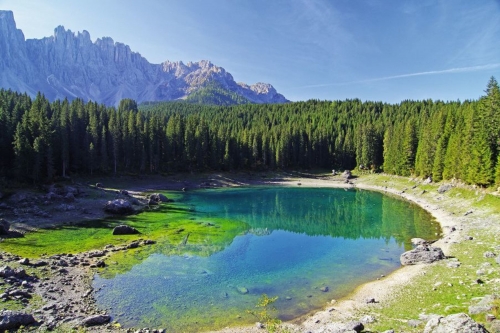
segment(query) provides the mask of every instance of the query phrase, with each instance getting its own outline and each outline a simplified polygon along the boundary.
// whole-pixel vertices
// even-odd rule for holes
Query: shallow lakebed
[[[108,313],[124,327],[161,327],[170,332],[197,332],[216,329],[227,326],[249,324],[257,320],[247,312],[254,309],[261,295],[278,296],[276,304],[279,318],[289,320],[323,307],[328,301],[345,296],[359,285],[391,272],[400,266],[399,257],[401,253],[411,248],[410,238],[437,239],[440,232],[439,226],[427,212],[409,203],[380,193],[351,189],[272,187],[213,189],[188,192],[178,196],[175,203],[159,210],[145,213],[120,221],[138,226],[141,222],[157,224],[152,234],[158,243],[150,248],[113,255],[107,267],[94,276],[97,305]],[[180,214],[176,220],[171,217]]]

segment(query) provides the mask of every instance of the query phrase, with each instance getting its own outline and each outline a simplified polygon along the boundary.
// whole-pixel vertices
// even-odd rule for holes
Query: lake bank
[[[301,174],[266,174],[238,175],[228,174],[216,175],[199,175],[187,181],[178,176],[164,178],[159,177],[152,180],[123,181],[123,187],[119,184],[109,189],[127,188],[131,191],[141,192],[162,189],[170,189],[174,190],[234,186],[269,185],[316,187],[356,187],[360,189],[375,190],[398,196],[418,204],[433,214],[445,230],[453,226],[456,230],[450,233],[445,232],[445,237],[435,244],[442,247],[446,255],[461,258],[461,254],[456,252],[452,245],[463,243],[462,238],[469,234],[473,234],[479,240],[483,229],[477,229],[485,217],[492,215],[484,208],[471,206],[481,196],[481,192],[474,198],[457,198],[456,193],[441,194],[437,192],[438,186],[431,184],[425,185],[415,180],[381,175],[374,176],[368,175],[357,178],[347,185],[341,177],[320,176]],[[329,305],[324,310],[286,324],[292,331],[318,331],[329,323],[338,321],[357,320],[367,315],[373,316],[375,321],[366,325],[370,329],[374,327],[388,327],[394,322],[404,322],[407,318],[393,318],[397,321],[391,321],[384,317],[384,307],[399,304],[397,299],[402,290],[414,284],[414,280],[425,275],[427,280],[434,279],[428,265],[405,267],[381,279],[359,287],[354,293],[344,299]],[[263,330],[253,326],[236,329],[232,327],[220,332],[259,332]],[[405,324],[408,331],[422,331],[422,327],[411,328]],[[378,303],[366,303],[366,298],[374,298]],[[492,275],[492,279],[498,275],[498,268]],[[105,328],[93,328],[92,331],[98,331]],[[440,285],[448,285],[444,279]],[[482,247],[490,246],[483,241]],[[442,264],[430,265],[434,267]],[[466,214],[472,209],[472,213]]]

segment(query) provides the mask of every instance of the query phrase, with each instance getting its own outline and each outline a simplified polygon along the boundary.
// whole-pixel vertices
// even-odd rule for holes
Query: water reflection
[[[252,188],[247,189],[213,190],[188,193],[180,203],[192,207],[196,219],[188,223],[207,223],[202,221],[228,219],[233,220],[246,227],[246,232],[238,235],[224,248],[217,248],[208,256],[194,255],[187,249],[208,246],[202,239],[190,236],[186,244],[177,246],[172,250],[172,244],[158,244],[154,253],[143,256],[143,261],[120,274],[106,275],[106,271],[94,278],[94,289],[101,290],[97,294],[97,305],[106,309],[124,326],[164,327],[170,332],[193,332],[251,323],[256,320],[245,311],[253,308],[262,293],[279,297],[277,304],[281,319],[291,319],[323,306],[329,300],[345,295],[358,285],[399,268],[399,255],[410,246],[409,241],[412,237],[433,238],[438,229],[428,214],[404,202],[373,192],[335,189],[279,188]],[[178,244],[186,235],[176,234]],[[328,292],[321,291],[327,285]]]

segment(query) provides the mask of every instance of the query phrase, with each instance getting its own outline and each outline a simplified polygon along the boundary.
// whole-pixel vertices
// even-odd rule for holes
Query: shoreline
[[[209,188],[268,185],[319,188],[352,188],[380,192],[414,203],[431,214],[441,226],[442,232],[441,238],[435,242],[434,246],[441,247],[448,257],[452,243],[457,243],[463,234],[465,228],[464,221],[469,221],[472,217],[461,217],[456,215],[435,202],[435,199],[439,200],[439,194],[429,192],[425,196],[416,184],[422,184],[414,180],[408,180],[408,183],[414,185],[411,190],[405,189],[401,190],[389,182],[385,186],[374,184],[368,175],[353,179],[348,184],[340,177],[310,175],[304,174],[290,174],[280,173],[275,177],[267,178],[262,175],[222,174],[199,175],[188,181],[177,180],[178,176],[150,184],[152,180],[147,178],[130,183],[130,191],[134,193],[159,190],[179,190],[183,187],[194,188]],[[402,266],[387,276],[361,285],[339,300],[334,300],[329,304],[325,304],[324,309],[310,313],[282,324],[286,328],[291,332],[323,332],[322,327],[327,324],[357,320],[363,312],[371,312],[396,297],[397,291],[411,284],[416,277],[426,274],[430,265]],[[242,333],[263,332],[262,328],[254,326],[230,327],[208,333]],[[110,330],[116,331],[128,331],[109,324],[105,326],[98,326],[89,328],[89,332],[98,332]],[[92,280],[93,270],[82,268],[76,273],[88,275],[88,282]],[[72,294],[75,298],[83,298],[88,296],[88,286],[84,285],[83,289],[87,295]],[[406,178],[396,177],[399,186]],[[375,299],[377,303],[367,303],[366,299]],[[96,309],[90,309],[89,314],[96,312]],[[453,226],[456,231],[451,232]]]
[[[376,280],[365,283],[356,288],[346,296],[338,300],[333,300],[324,306],[323,310],[315,311],[282,324],[287,329],[293,332],[322,332],[322,327],[327,324],[359,320],[358,314],[377,307],[395,297],[395,291],[408,285],[418,276],[425,275],[430,265],[420,265],[402,266],[388,275]],[[434,242],[433,246],[440,247],[448,257],[451,245],[457,242],[463,229],[463,222],[458,220],[456,215],[451,214],[426,198],[413,193],[387,186],[374,185],[366,183],[366,177],[361,176],[346,183],[332,177],[312,178],[291,177],[290,179],[269,183],[267,185],[291,186],[326,188],[353,188],[378,192],[391,195],[401,200],[405,200],[417,205],[429,213],[440,224],[442,231],[441,238]],[[255,325],[251,327],[230,327],[208,333],[246,333],[263,332]],[[367,303],[367,299],[376,299],[376,303]],[[456,229],[455,233],[450,231],[452,227]],[[405,178],[397,177],[401,180]]]

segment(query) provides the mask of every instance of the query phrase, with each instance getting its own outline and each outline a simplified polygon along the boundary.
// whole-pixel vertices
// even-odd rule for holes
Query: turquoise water
[[[257,320],[246,311],[254,309],[261,295],[278,296],[276,304],[279,318],[283,320],[293,319],[324,306],[329,301],[346,295],[359,285],[391,272],[400,266],[399,257],[402,252],[411,248],[410,239],[414,237],[434,239],[440,228],[426,212],[408,203],[373,192],[337,189],[279,188],[222,189],[187,192],[181,202],[188,205],[198,218],[223,218],[246,222],[247,231],[235,237],[228,247],[207,257],[195,256],[187,253],[179,255],[152,254],[126,272],[109,279],[95,275],[94,286],[98,305],[109,312],[123,327],[166,328],[168,332],[196,332],[228,326],[252,323]]]

